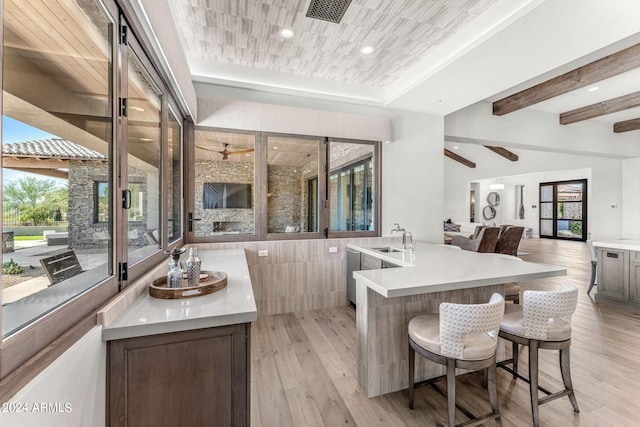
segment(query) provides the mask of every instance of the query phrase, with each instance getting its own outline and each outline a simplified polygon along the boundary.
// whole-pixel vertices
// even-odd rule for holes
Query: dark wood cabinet
[[[108,342],[107,409],[107,426],[117,426],[154,427],[249,426],[250,384],[250,323],[118,340]]]

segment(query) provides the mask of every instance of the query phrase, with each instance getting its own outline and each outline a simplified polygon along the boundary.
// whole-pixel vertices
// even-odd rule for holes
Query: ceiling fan
[[[197,148],[222,154],[223,155],[222,160],[227,160],[229,155],[240,154],[249,153],[254,151],[254,149],[249,149],[234,151],[229,151],[227,146],[231,145],[227,143],[223,143],[223,147],[224,147],[222,151],[214,150],[201,146],[197,146]]]

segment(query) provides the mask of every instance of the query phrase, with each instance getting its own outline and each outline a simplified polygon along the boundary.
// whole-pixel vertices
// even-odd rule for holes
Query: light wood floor
[[[367,398],[357,384],[355,336],[355,310],[349,306],[260,317],[252,329],[251,426],[297,426],[440,426],[447,422],[446,399],[428,386],[416,389],[415,410],[407,408],[407,391],[402,391],[371,399]],[[567,276],[521,283],[522,289],[551,289],[564,282],[572,283],[580,288],[578,307],[573,319],[571,364],[573,383],[581,413],[575,414],[567,397],[540,406],[541,426],[640,426],[640,314],[598,303],[586,294],[590,273],[589,254],[585,243],[537,239],[524,239],[521,246],[523,260],[559,265],[568,268]],[[498,369],[498,394],[504,426],[531,426],[528,386],[524,381],[515,381],[506,371]],[[489,408],[486,391],[481,386],[481,375],[474,373],[457,377],[457,400],[475,414],[487,412]],[[561,384],[556,352],[541,351],[540,383],[555,391]],[[526,373],[526,354],[522,354],[520,371]],[[456,421],[460,423],[467,419],[458,411]]]

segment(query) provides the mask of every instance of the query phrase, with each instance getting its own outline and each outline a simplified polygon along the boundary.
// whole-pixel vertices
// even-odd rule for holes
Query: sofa
[[[444,235],[450,237],[456,236],[469,237],[475,234],[477,226],[487,225],[496,226],[495,222],[491,224],[487,224],[472,222],[456,222],[452,223],[444,223]]]

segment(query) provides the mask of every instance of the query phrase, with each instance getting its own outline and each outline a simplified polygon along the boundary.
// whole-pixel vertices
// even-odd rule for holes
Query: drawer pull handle
[[[607,257],[609,258],[613,258],[617,259],[619,254],[615,253],[613,253],[607,252]]]

